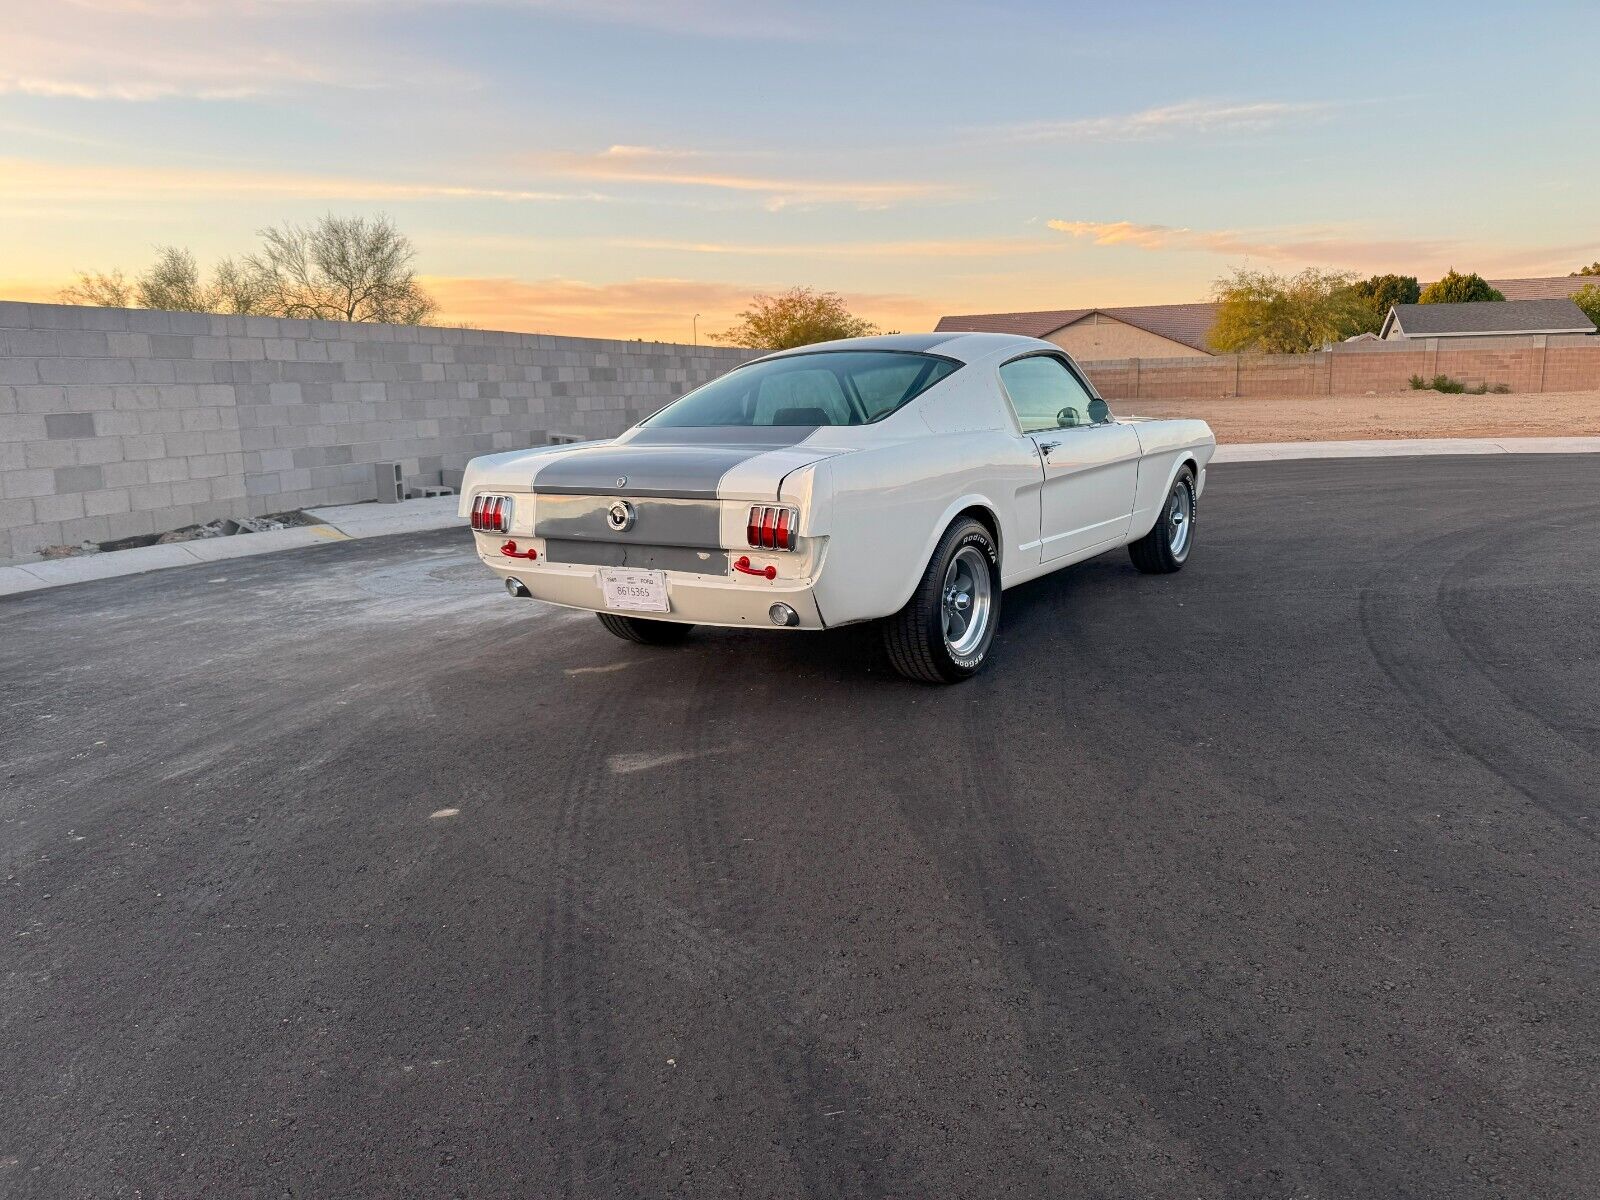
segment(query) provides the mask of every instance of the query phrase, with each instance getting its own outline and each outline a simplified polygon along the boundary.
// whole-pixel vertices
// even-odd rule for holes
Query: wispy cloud
[[[1041,254],[1061,250],[1064,244],[1061,240],[1006,238],[941,239],[871,242],[787,243],[731,243],[639,238],[611,238],[605,243],[624,249],[753,258],[911,259],[986,258]]]
[[[150,168],[83,165],[0,158],[0,200],[37,202],[42,199],[123,202],[154,197],[275,195],[306,199],[375,202],[439,199],[486,200],[513,202],[605,201],[604,194],[420,181],[380,180],[296,173],[186,168]]]
[[[930,182],[887,180],[832,181],[782,177],[716,167],[713,156],[705,152],[632,145],[614,145],[597,154],[557,156],[549,161],[549,169],[557,174],[575,178],[616,182],[719,190],[760,195],[770,210],[793,205],[849,204],[862,208],[883,208],[906,201],[951,196],[957,190],[948,185]]]
[[[1228,256],[1258,257],[1273,260],[1328,263],[1341,266],[1363,266],[1379,263],[1402,265],[1459,252],[1462,243],[1446,239],[1374,239],[1349,236],[1333,230],[1307,230],[1267,232],[1208,230],[1121,221],[1114,222],[1050,220],[1047,227],[1100,247],[1127,246],[1149,251],[1196,251]]]
[[[1260,133],[1295,124],[1302,124],[1326,118],[1337,106],[1324,102],[1274,101],[1224,102],[1195,99],[1133,112],[1018,124],[1002,130],[1007,139],[1017,142],[1124,142],[1199,135],[1234,135]]]
[[[342,6],[302,0],[58,0],[46,3],[20,2],[4,4],[5,35],[0,40],[0,93],[94,101],[144,102],[177,97],[211,100],[234,100],[266,94],[286,94],[313,88],[372,90],[403,83],[410,89],[427,82],[464,86],[468,78],[436,61],[414,58],[386,48],[380,38],[350,36],[330,22]]]

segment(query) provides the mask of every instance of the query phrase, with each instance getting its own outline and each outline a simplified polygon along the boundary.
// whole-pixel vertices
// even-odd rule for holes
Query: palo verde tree
[[[1596,325],[1600,327],[1600,284],[1589,284],[1579,289],[1571,298]]]
[[[1506,297],[1476,273],[1459,274],[1452,268],[1442,277],[1422,290],[1418,303],[1456,303],[1502,301]]]
[[[713,340],[733,345],[770,350],[786,349],[832,340],[870,335],[879,332],[876,325],[850,313],[842,297],[833,292],[820,292],[804,287],[796,287],[776,295],[756,294],[748,307],[740,313],[738,323],[724,332],[710,335]]]
[[[1354,289],[1355,277],[1345,273],[1309,268],[1293,276],[1239,268],[1232,275],[1217,281],[1213,290],[1219,311],[1209,339],[1213,347],[1222,352],[1303,353],[1336,342],[1364,330],[1370,322],[1371,307]]]
[[[438,306],[418,283],[411,265],[416,253],[409,239],[398,231],[387,216],[342,218],[329,214],[310,226],[287,225],[261,230],[262,248],[240,260],[222,259],[205,279],[193,254],[186,247],[160,246],[154,262],[130,281],[120,269],[98,273],[81,273],[77,283],[61,292],[62,302],[88,305],[413,324],[427,324]]]

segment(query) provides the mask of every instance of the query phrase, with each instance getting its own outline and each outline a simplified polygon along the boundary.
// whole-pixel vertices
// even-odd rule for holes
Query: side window
[[[1095,424],[1109,419],[1110,415],[1103,401],[1095,400],[1062,362],[1048,355],[1036,355],[1008,362],[999,371],[1004,387],[1024,433]]]

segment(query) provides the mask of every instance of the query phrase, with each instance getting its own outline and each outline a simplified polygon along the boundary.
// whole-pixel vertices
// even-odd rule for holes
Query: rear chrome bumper
[[[784,628],[774,623],[769,612],[773,604],[787,604],[798,616],[798,623],[787,628],[818,629],[826,627],[814,597],[813,582],[780,578],[773,580],[752,576],[720,576],[667,571],[669,613],[639,612],[606,608],[598,566],[510,559],[479,543],[479,557],[502,581],[515,577],[533,598],[566,607],[684,623],[769,629]]]

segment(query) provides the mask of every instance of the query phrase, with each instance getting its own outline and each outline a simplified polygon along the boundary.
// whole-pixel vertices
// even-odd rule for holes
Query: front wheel
[[[990,648],[999,619],[1001,594],[997,547],[987,529],[976,520],[964,519],[953,524],[940,541],[908,604],[897,614],[884,619],[882,627],[888,657],[897,671],[909,679],[929,683],[955,683],[970,677],[980,669]]]
[[[1181,569],[1186,561],[1193,543],[1197,512],[1196,476],[1192,467],[1185,465],[1179,472],[1155,525],[1148,534],[1128,546],[1130,558],[1138,570],[1145,573],[1172,573]]]
[[[674,645],[684,642],[693,628],[692,624],[629,617],[604,612],[596,614],[602,626],[615,636],[635,643],[651,645]]]

